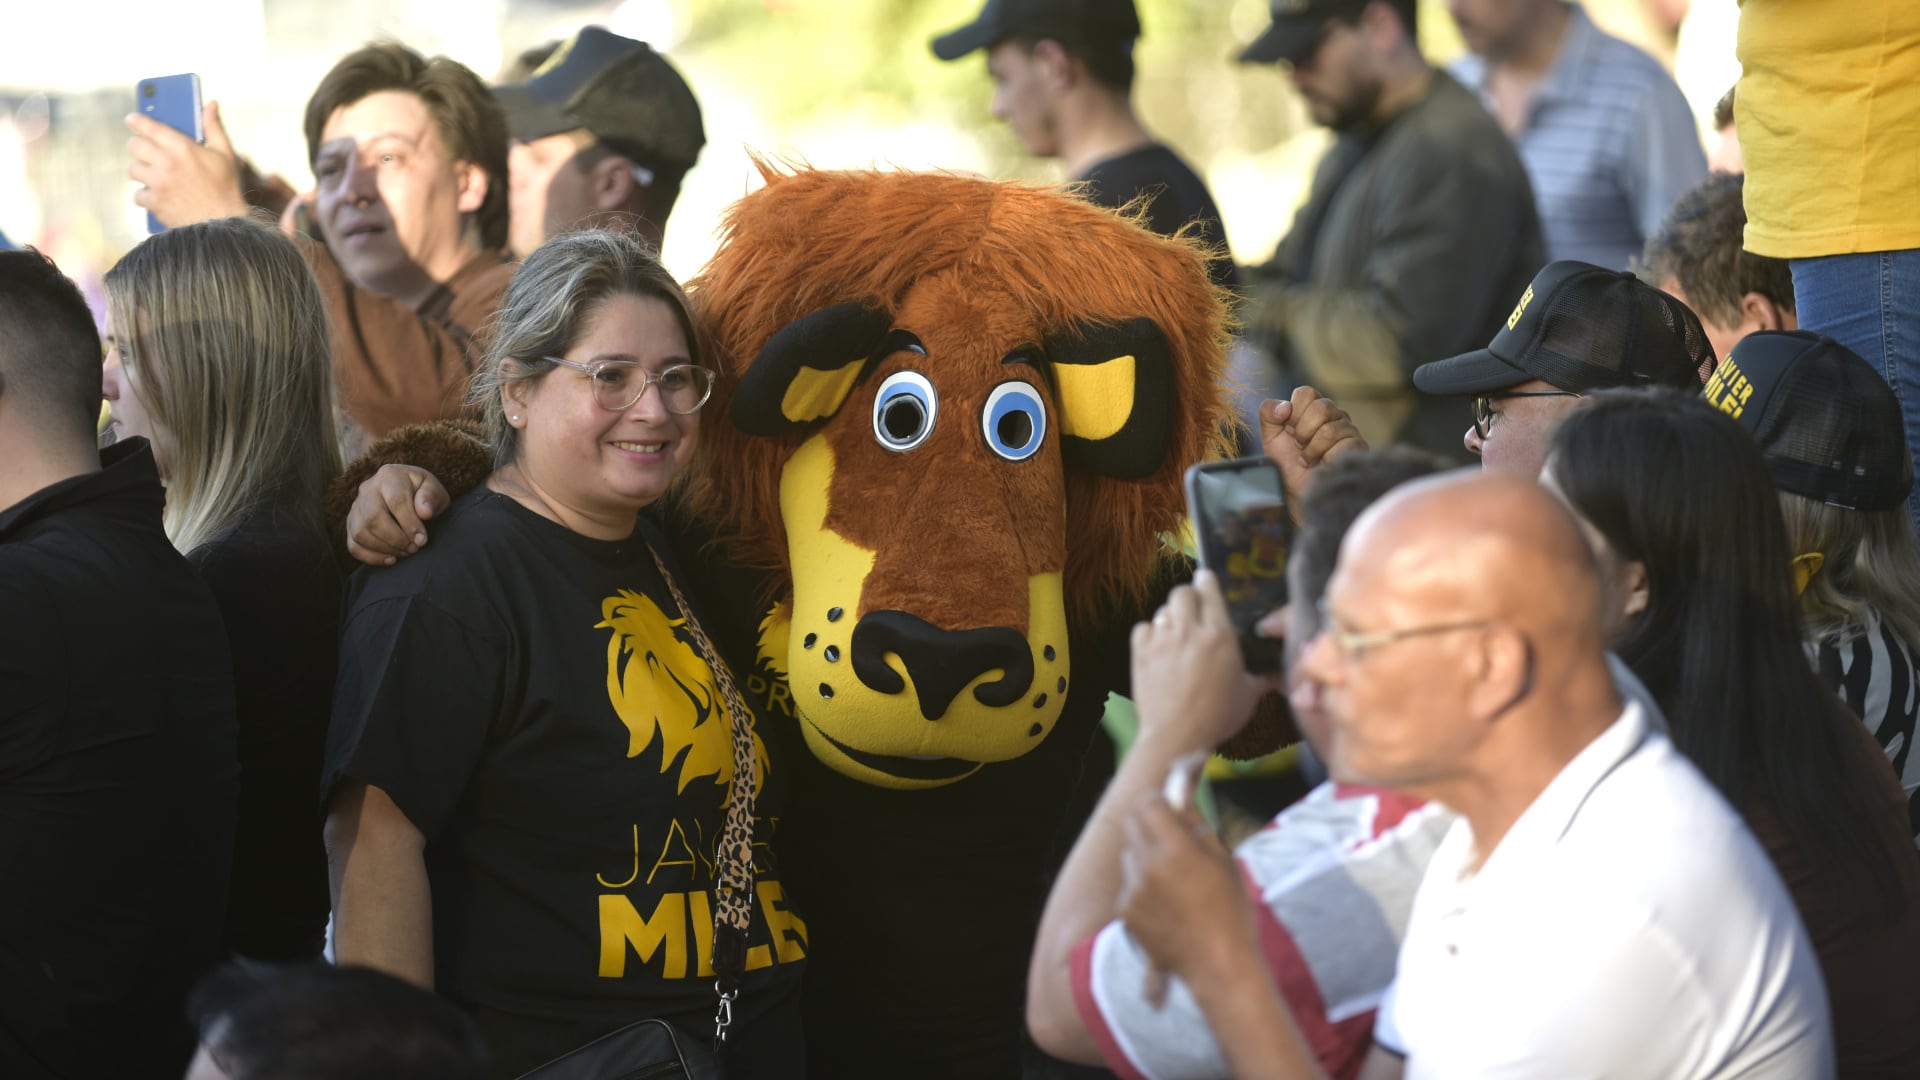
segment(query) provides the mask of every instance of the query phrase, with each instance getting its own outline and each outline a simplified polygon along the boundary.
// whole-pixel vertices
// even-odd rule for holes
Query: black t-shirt
[[[427,838],[437,987],[476,1015],[495,1055],[494,1074],[511,1077],[636,1018],[664,1017],[709,1038],[715,1001],[710,963],[715,852],[733,768],[730,727],[716,685],[649,553],[649,544],[674,566],[661,533],[646,520],[628,541],[586,538],[482,487],[456,500],[423,552],[390,569],[356,574],[343,635],[324,785],[355,779],[382,788]],[[798,981],[809,946],[808,928],[787,898],[772,844],[787,770],[775,743],[757,740],[767,774],[756,810],[756,904],[729,1061],[737,1076],[799,1076]],[[693,603],[693,585],[676,570],[675,579]]]
[[[254,958],[289,962],[316,958],[323,948],[329,904],[321,809],[312,796],[319,779],[335,673],[343,579],[319,525],[285,509],[261,508],[187,556],[214,592],[231,642],[238,729],[240,777],[239,809],[224,947],[227,951]]]
[[[823,765],[800,745],[788,685],[756,659],[741,687],[751,705],[792,739],[792,787],[780,835],[790,893],[806,914],[811,934],[804,1003],[810,1071],[816,1077],[1004,1078],[1020,1076],[1026,975],[1040,915],[1053,875],[1084,820],[1082,789],[1102,786],[1082,773],[1102,764],[1086,752],[1110,692],[1126,692],[1129,680],[1128,633],[1141,612],[1117,613],[1097,633],[1071,626],[1072,677],[1062,715],[1044,743],[1021,758],[986,766],[962,781],[933,789],[901,790],[862,784]],[[733,566],[686,523],[669,522],[721,621],[709,626],[727,655],[753,656],[765,578]],[[1171,587],[1175,567],[1155,595]]]
[[[1142,193],[1150,196],[1146,222],[1155,233],[1172,236],[1190,222],[1198,222],[1197,235],[1218,252],[1210,263],[1210,275],[1216,285],[1232,289],[1238,285],[1238,271],[1228,250],[1224,227],[1217,207],[1203,180],[1176,154],[1163,144],[1154,144],[1096,163],[1080,179],[1088,184],[1088,198],[1099,205],[1118,208]]]
[[[234,708],[227,641],[215,599],[161,529],[163,493],[146,441],[135,439],[104,451],[102,471],[55,484],[0,512],[0,1076],[18,1080],[52,1077],[179,1078],[195,1045],[183,1004],[193,982],[218,960],[234,832],[236,785]]]

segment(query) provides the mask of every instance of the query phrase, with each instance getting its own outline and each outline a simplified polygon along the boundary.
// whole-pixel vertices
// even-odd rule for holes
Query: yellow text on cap
[[[1754,386],[1729,358],[1720,364],[1708,381],[1704,391],[1704,397],[1709,404],[1732,417],[1739,418],[1754,391]]]
[[[1535,294],[1530,284],[1526,289],[1506,323],[1507,327],[1511,332],[1515,327]]]

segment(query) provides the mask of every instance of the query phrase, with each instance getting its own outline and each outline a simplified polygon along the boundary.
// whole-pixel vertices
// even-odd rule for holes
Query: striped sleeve
[[[1330,1075],[1342,1079],[1356,1075],[1372,1045],[1374,1009],[1390,980],[1412,898],[1427,861],[1451,818],[1443,810],[1395,794],[1326,784],[1281,815],[1274,824],[1242,844],[1236,856],[1254,905],[1261,953],[1309,1045]],[[1071,978],[1078,1012],[1111,1070],[1130,1080],[1182,1080],[1225,1075],[1225,1061],[1191,992],[1177,979],[1168,986],[1164,1004],[1157,1008],[1146,997],[1150,961],[1121,923],[1105,927],[1075,949]]]

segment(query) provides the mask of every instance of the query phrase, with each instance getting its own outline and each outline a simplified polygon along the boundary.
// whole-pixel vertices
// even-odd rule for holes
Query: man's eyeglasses
[[[1487,438],[1495,420],[1500,414],[1493,409],[1493,402],[1516,398],[1541,397],[1581,397],[1579,393],[1561,390],[1542,391],[1508,391],[1475,397],[1473,403],[1474,423],[1477,434],[1483,440]]]
[[[650,372],[637,362],[628,360],[602,360],[588,363],[547,356],[538,359],[572,368],[588,374],[596,403],[609,411],[622,412],[637,402],[651,385],[658,384],[663,404],[670,412],[683,415],[698,411],[710,397],[716,375],[708,369],[694,364],[680,364],[667,367],[656,373]]]
[[[1342,630],[1331,616],[1326,601],[1323,597],[1317,604],[1320,621],[1320,634],[1328,637],[1343,663],[1356,663],[1364,659],[1370,650],[1410,638],[1484,627],[1491,624],[1491,620],[1483,619],[1469,620],[1415,627],[1362,632]]]

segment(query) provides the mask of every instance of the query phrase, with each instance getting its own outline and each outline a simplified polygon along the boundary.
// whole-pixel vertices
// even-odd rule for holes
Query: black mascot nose
[[[884,659],[888,653],[898,654],[912,679],[923,716],[930,721],[940,719],[963,687],[986,672],[1001,669],[1003,677],[975,688],[974,699],[989,707],[1005,707],[1022,699],[1032,683],[1034,664],[1024,636],[1009,628],[993,627],[954,631],[942,630],[916,616],[901,611],[876,611],[862,617],[851,638],[851,663],[862,684],[879,693],[896,694],[907,689],[904,680]]]

